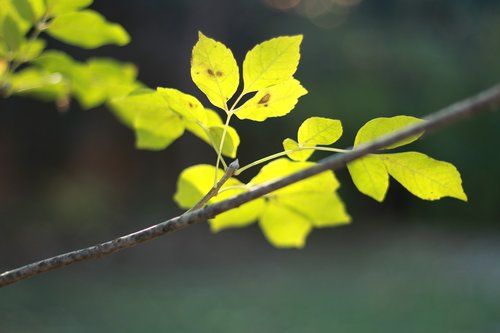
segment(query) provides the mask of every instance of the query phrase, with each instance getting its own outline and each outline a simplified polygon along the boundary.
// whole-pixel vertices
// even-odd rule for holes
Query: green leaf
[[[16,21],[15,21],[9,16],[7,16],[4,21],[2,26],[4,40],[7,47],[12,53],[18,51],[23,39],[23,35]]]
[[[216,126],[223,126],[222,120],[218,114],[213,110],[209,109],[205,109],[205,118],[206,118],[204,122],[195,121],[193,120],[185,119],[184,123],[186,127],[186,129],[207,143],[212,145],[211,140],[208,135],[208,128]]]
[[[46,4],[48,13],[53,16],[57,16],[68,13],[80,10],[89,6],[92,4],[93,0],[46,0]]]
[[[371,197],[377,201],[382,202],[384,199],[389,186],[389,175],[385,165],[381,158],[377,155],[368,155],[352,162],[347,165],[349,172],[356,187],[361,193]]]
[[[213,179],[215,172],[215,167],[208,165],[195,165],[184,170],[179,177],[177,184],[177,190],[173,198],[181,208],[187,209],[193,207],[205,194],[209,192],[213,185]],[[242,227],[254,222],[261,211],[263,207],[264,199],[258,199],[219,215],[209,221],[212,231],[216,232],[226,228],[235,227]],[[230,197],[246,191],[242,183],[235,178],[231,177],[224,185],[218,195],[210,200],[209,204],[224,200]],[[219,181],[225,171],[218,169],[218,179]]]
[[[312,117],[305,120],[298,129],[298,142],[300,146],[330,145],[337,141],[342,135],[342,126],[340,121],[332,119],[320,117]]]
[[[274,200],[270,200],[266,205],[260,219],[259,224],[267,240],[274,246],[278,248],[303,248],[307,237],[312,230],[313,227],[310,221],[305,217]]]
[[[284,151],[293,150],[297,150],[292,152],[287,153],[287,156],[294,161],[306,161],[312,155],[314,151],[313,149],[309,149],[299,150],[300,148],[298,144],[295,140],[288,138],[287,138],[283,141],[283,145]]]
[[[265,165],[254,178],[250,181],[249,185],[257,185],[281,178],[312,166],[316,164],[313,162],[294,162],[284,158],[279,158]],[[323,192],[334,192],[340,185],[333,172],[327,171],[285,187],[274,192],[273,195],[278,195],[286,193]]]
[[[139,88],[140,84],[136,82],[137,71],[135,65],[128,63],[121,63],[113,59],[101,58],[92,58],[85,63],[73,66],[72,75],[72,85],[75,96],[84,109],[89,109],[97,106],[113,98],[124,96]]]
[[[13,94],[28,95],[38,98],[42,100],[51,101],[62,99],[69,95],[69,90],[68,83],[60,73],[51,73],[44,70],[32,67],[29,67],[19,72],[13,74],[11,82],[11,91]]]
[[[46,8],[45,4],[46,0],[29,0],[31,7],[33,15],[33,22],[35,22],[41,19],[46,13]]]
[[[299,81],[294,79],[290,79],[281,83],[261,90],[253,97],[241,106],[235,113],[239,119],[247,119],[255,121],[263,121],[270,117],[279,117],[288,114],[295,106],[301,96],[307,94],[307,90],[302,87]]]
[[[163,97],[171,109],[176,112],[184,118],[190,121],[205,123],[206,121],[206,112],[202,104],[194,97],[188,94],[186,94],[176,89],[169,88],[165,88],[157,87],[158,94]]]
[[[260,90],[291,79],[297,68],[300,57],[300,45],[303,38],[301,34],[296,36],[286,36],[274,38],[257,45],[250,51],[246,55],[243,65],[243,69],[244,93]]]
[[[455,167],[451,164],[446,162],[435,160],[424,154],[415,152],[400,153],[379,155],[383,161],[390,175],[394,178],[410,192],[414,195],[425,200],[436,200],[447,196],[467,201],[467,197],[463,190],[461,176]]]
[[[12,5],[21,18],[28,22],[34,22],[34,16],[31,4],[28,0],[11,0]]]
[[[67,13],[56,17],[51,23],[47,31],[53,37],[67,43],[89,49],[99,47],[108,44],[113,44],[122,46],[129,43],[130,37],[120,24],[107,22],[99,13],[91,10],[83,10],[83,11]]]
[[[230,49],[223,44],[205,36],[199,31],[199,39],[192,51],[191,70],[191,75],[194,82],[203,93],[207,96],[211,103],[219,108],[227,110],[227,102],[235,93],[239,84],[239,68]]]
[[[234,128],[229,126],[227,129],[225,138],[222,149],[222,154],[231,158],[235,158],[237,153],[237,149],[240,143],[240,139],[238,134]],[[217,150],[220,146],[220,144],[224,130],[224,126],[213,126],[208,128],[208,133],[210,141],[214,143]]]
[[[111,107],[119,117],[127,124],[135,129],[136,135],[136,145],[138,149],[160,150],[165,148],[183,134],[184,130],[184,126],[180,117],[175,113],[169,109],[167,104],[163,98],[155,91],[143,89],[128,96],[115,99],[111,102]]]
[[[43,51],[45,49],[46,43],[43,39],[37,39],[29,42],[27,41],[23,41],[20,47],[19,51],[14,59],[23,61],[31,61],[38,57]]]
[[[356,136],[354,146],[358,146],[388,134],[399,130],[413,124],[423,121],[421,119],[409,116],[404,116],[398,116],[387,118],[383,117],[377,118],[371,120],[361,127]],[[383,149],[391,149],[408,144],[420,138],[423,134],[423,132],[386,147]]]

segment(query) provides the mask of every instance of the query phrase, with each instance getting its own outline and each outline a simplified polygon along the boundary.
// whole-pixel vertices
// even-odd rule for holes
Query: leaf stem
[[[300,147],[279,152],[265,157],[255,161],[239,169],[235,173],[235,177],[250,168],[266,162],[285,155],[295,152],[305,150],[314,150],[334,152],[341,153],[345,153],[351,151],[349,150],[341,149],[329,147],[316,146],[307,147]]]
[[[207,136],[210,142],[210,146],[214,149],[215,153],[219,156],[219,151],[208,130],[201,121],[196,121],[196,122],[202,129]],[[221,154],[221,159],[220,161],[225,169],[227,169],[228,166]]]
[[[220,189],[227,180],[232,177],[239,167],[238,159],[237,159],[230,163],[221,179],[217,182],[215,186],[197,203],[194,206],[184,213],[185,214],[194,210],[196,210],[204,206],[210,199],[218,194]]]
[[[220,143],[219,144],[218,154],[217,159],[215,172],[214,187],[216,187],[217,183],[218,171],[219,165],[222,158],[222,151],[225,139],[229,125],[230,120],[233,114],[230,110],[227,114],[226,122],[225,122],[223,131]]]

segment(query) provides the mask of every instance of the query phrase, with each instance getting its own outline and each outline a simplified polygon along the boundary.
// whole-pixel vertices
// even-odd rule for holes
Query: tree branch
[[[226,200],[202,208],[187,212],[181,215],[139,231],[96,245],[73,251],[43,260],[5,272],[0,275],[0,287],[5,286],[36,275],[82,261],[102,257],[159,237],[185,228],[191,225],[201,223],[222,213],[281,188],[330,169],[337,170],[345,166],[346,164],[373,152],[424,131],[429,131],[444,127],[468,117],[500,106],[500,85],[497,85],[472,97],[449,106],[424,118],[426,120],[357,147],[349,152],[337,154],[321,160],[313,166],[291,175],[253,188],[246,192]]]

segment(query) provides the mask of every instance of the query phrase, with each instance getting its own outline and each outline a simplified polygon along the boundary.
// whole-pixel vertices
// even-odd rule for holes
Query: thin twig
[[[136,232],[113,240],[46,259],[8,271],[0,275],[0,287],[5,286],[36,275],[84,260],[94,259],[102,257],[159,237],[185,228],[191,225],[201,223],[222,213],[279,189],[330,169],[337,170],[343,167],[348,163],[378,150],[424,131],[428,132],[449,125],[465,118],[496,107],[500,106],[500,85],[497,85],[475,96],[452,105],[424,118],[425,121],[415,124],[355,148],[351,152],[337,154],[323,159],[313,166],[283,178],[253,188],[248,191],[223,201],[187,213]]]
[[[222,177],[216,184],[202,199],[186,212],[187,213],[198,209],[202,207],[213,197],[218,194],[221,187],[226,183],[228,179],[232,177],[238,169],[239,165],[238,159],[237,159],[230,163]]]

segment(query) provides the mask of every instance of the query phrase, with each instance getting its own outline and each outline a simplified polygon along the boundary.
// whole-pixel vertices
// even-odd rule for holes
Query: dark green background
[[[339,331],[348,332],[493,332],[500,330],[500,230],[498,128],[500,114],[491,112],[433,134],[407,147],[456,164],[461,173],[469,200],[467,204],[449,198],[435,203],[417,200],[393,181],[385,204],[378,204],[356,192],[346,172],[338,172],[343,185],[340,191],[355,222],[352,226],[314,232],[303,251],[277,251],[267,244],[256,227],[211,235],[206,226],[199,226],[100,261],[77,265],[0,290],[0,332],[140,332],[144,331],[295,332]],[[401,114],[422,116],[495,84],[500,76],[500,2],[491,0],[361,1],[355,6],[340,5],[357,1],[303,0],[292,10],[279,10],[270,5],[279,1],[151,1],[98,1],[93,7],[109,19],[123,24],[133,37],[131,45],[85,51],[50,41],[50,47],[63,48],[80,61],[92,56],[110,56],[137,64],[140,80],[151,87],[173,87],[195,95],[208,104],[189,78],[189,56],[199,31],[228,45],[241,63],[246,51],[257,43],[278,35],[304,33],[301,63],[296,76],[309,91],[289,117],[269,120],[265,123],[235,122],[243,141],[238,155],[243,164],[280,150],[282,138],[293,137],[299,124],[309,116],[320,115],[343,120],[344,135],[338,147],[350,146],[358,128],[371,118]],[[75,102],[66,114],[57,113],[55,106],[19,97],[0,101],[0,266],[3,270],[47,256],[108,239],[144,227],[180,213],[171,200],[179,172],[193,163],[214,163],[213,152],[189,134],[163,152],[136,151],[133,146],[133,133],[117,121],[105,107],[82,112]]]

